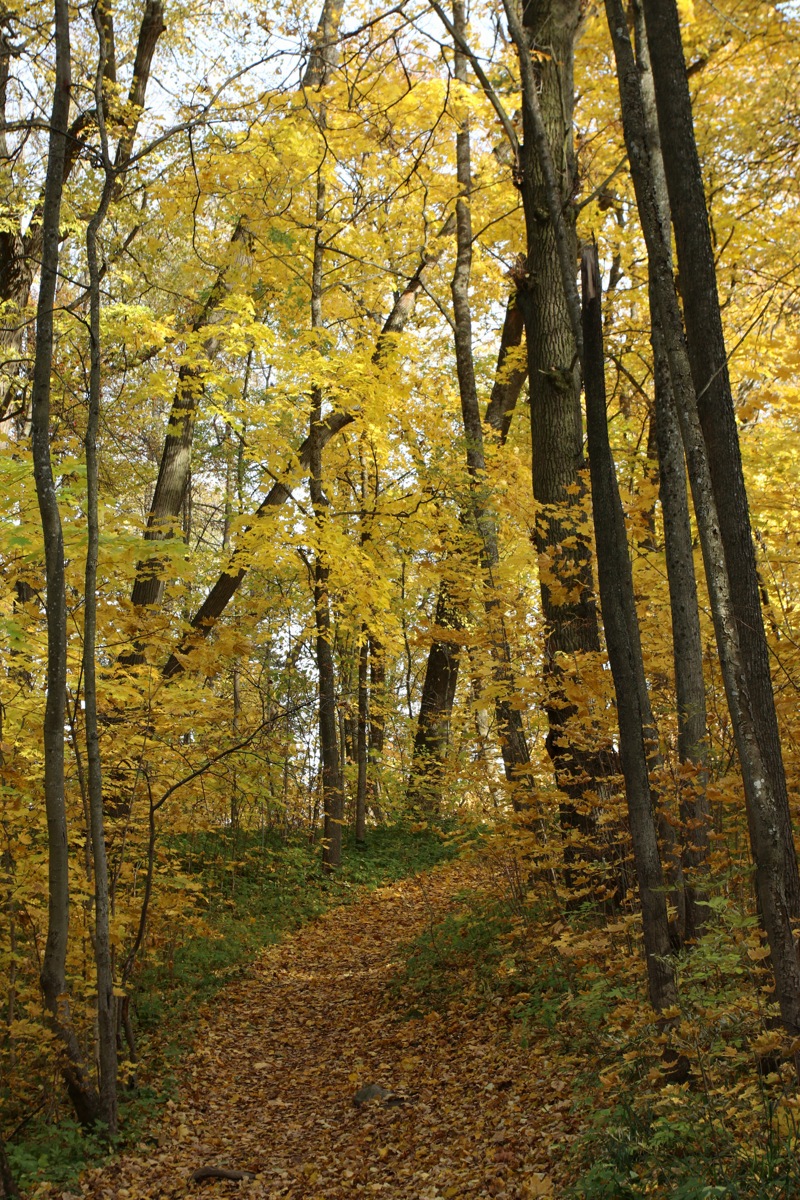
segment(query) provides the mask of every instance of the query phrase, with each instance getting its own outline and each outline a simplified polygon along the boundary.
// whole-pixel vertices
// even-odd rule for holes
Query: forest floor
[[[153,1140],[84,1176],[78,1194],[88,1200],[231,1196],[333,1200],[343,1197],[387,1195],[394,1200],[460,1200],[461,1196],[517,1200],[562,1194],[558,1167],[565,1145],[576,1136],[570,1089],[542,1047],[519,1044],[500,1005],[476,1007],[474,996],[455,1000],[445,1011],[411,1016],[390,982],[403,969],[407,944],[438,924],[457,904],[458,893],[490,884],[490,865],[462,860],[364,895],[350,906],[335,908],[260,956],[247,975],[229,986],[201,1013],[195,1044],[178,1069],[179,1092],[166,1108]],[[251,1172],[256,1177],[245,1181],[192,1181],[194,1171],[208,1166]],[[353,1101],[357,1089],[375,1082],[390,1090],[399,1102],[374,1100],[357,1107]]]

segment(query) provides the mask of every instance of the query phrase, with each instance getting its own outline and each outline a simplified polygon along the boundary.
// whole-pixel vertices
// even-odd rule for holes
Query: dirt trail
[[[385,1195],[393,1200],[460,1200],[461,1196],[517,1200],[560,1194],[552,1172],[555,1144],[571,1136],[567,1095],[552,1062],[507,1040],[505,1022],[490,1009],[475,1020],[456,1007],[452,1016],[408,1020],[394,1012],[386,984],[399,960],[401,946],[449,908],[458,889],[485,881],[485,868],[457,863],[365,896],[352,906],[336,909],[262,955],[247,978],[230,986],[203,1015],[196,1047],[180,1068],[180,1098],[165,1113],[157,1146],[145,1147],[84,1178],[82,1197],[134,1200],[149,1198],[236,1196],[316,1200]],[[376,1082],[409,1099],[396,1106],[352,1104],[357,1087]],[[243,1182],[192,1182],[191,1172],[206,1165],[252,1171],[257,1178]]]

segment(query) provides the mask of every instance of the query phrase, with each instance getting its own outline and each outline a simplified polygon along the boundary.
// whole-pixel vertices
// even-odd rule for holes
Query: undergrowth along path
[[[489,866],[460,861],[365,895],[353,905],[332,910],[279,945],[265,951],[246,978],[230,985],[200,1017],[196,1047],[179,1069],[179,1097],[168,1106],[155,1145],[138,1149],[84,1177],[81,1195],[89,1200],[155,1200],[192,1195],[327,1200],[358,1196],[391,1196],[393,1200],[460,1200],[461,1196],[517,1200],[558,1195],[558,1149],[573,1137],[568,1088],[559,1079],[556,1067],[535,1045],[524,1048],[508,1038],[508,1020],[497,1007],[455,1002],[446,1012],[409,1019],[388,984],[402,963],[404,946],[448,913],[459,891],[486,885]],[[191,1173],[208,1166],[252,1172],[254,1180],[193,1182]],[[353,1105],[356,1089],[376,1082],[404,1101]]]

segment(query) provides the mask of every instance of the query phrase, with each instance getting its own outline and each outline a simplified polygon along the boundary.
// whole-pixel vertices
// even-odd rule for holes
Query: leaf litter
[[[559,1194],[559,1164],[577,1133],[570,1097],[544,1048],[511,1040],[507,1012],[501,1005],[478,1006],[468,995],[441,1012],[408,1018],[388,984],[403,964],[404,947],[455,907],[458,893],[487,885],[490,865],[463,860],[367,894],[350,906],[331,910],[279,945],[265,950],[246,977],[232,984],[201,1013],[195,1047],[178,1069],[178,1099],[169,1103],[155,1132],[157,1147],[143,1145],[83,1177],[80,1196],[87,1200],[156,1200],[190,1196],[337,1200],[341,1197],[391,1195],[394,1200],[458,1200],[463,1197],[527,1200]],[[240,1174],[242,1179],[191,1178],[205,1168]],[[354,1104],[354,1095],[370,1088],[370,1102]]]

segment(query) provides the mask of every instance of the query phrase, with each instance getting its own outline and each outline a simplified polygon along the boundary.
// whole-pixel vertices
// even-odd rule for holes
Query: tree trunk
[[[318,88],[325,85],[330,79],[338,61],[338,34],[343,7],[343,0],[325,0],[315,33],[312,38],[312,47],[308,63],[302,81],[303,88]]]
[[[666,349],[658,315],[657,297],[650,286],[651,335],[654,365],[656,443],[659,462],[659,492],[662,509],[672,625],[675,682],[678,717],[678,758],[682,767],[694,768],[692,776],[682,774],[679,783],[679,812],[682,828],[681,845],[686,921],[683,939],[691,941],[701,934],[710,912],[703,902],[702,877],[708,870],[710,812],[706,793],[708,748],[702,649],[684,456]],[[664,242],[671,252],[671,229],[669,203],[661,151],[648,46],[641,3],[635,0],[633,8],[636,58],[640,76],[646,139],[652,170],[655,197]]]
[[[329,504],[323,488],[322,465],[322,449],[318,435],[322,425],[322,392],[314,387],[310,419],[309,436],[311,445],[309,486],[318,540],[314,557],[314,597],[319,707],[319,731],[323,809],[324,813],[323,870],[330,873],[341,865],[342,828],[344,801],[342,771],[339,743],[335,677],[328,585],[329,571],[324,543]],[[316,220],[311,289],[311,324],[314,329],[324,328],[321,308],[324,249],[321,226],[325,210],[325,185],[320,171],[317,181]]]
[[[358,707],[356,749],[357,774],[355,835],[357,845],[362,846],[366,843],[366,819],[368,752],[369,706],[368,674],[369,662],[369,644],[366,624],[362,624],[362,640],[358,650]]]
[[[441,809],[441,793],[444,777],[452,711],[457,683],[460,654],[460,632],[464,623],[459,607],[452,599],[447,581],[443,579],[440,583],[434,619],[435,639],[430,648],[423,686],[412,757],[412,764],[406,795],[409,808],[422,817],[439,816]]]
[[[793,935],[793,880],[787,877],[787,851],[779,807],[761,752],[733,606],[706,447],[700,423],[669,253],[662,233],[651,172],[639,76],[620,0],[606,0],[606,9],[617,66],[626,145],[668,357],[702,548],[722,673],[743,776],[751,845],[756,869],[756,888],[771,952],[782,1021],[793,1037],[800,1033],[800,969]]]
[[[577,672],[572,685],[580,685],[579,656],[599,654],[600,646],[589,546],[583,532],[583,433],[580,401],[581,313],[576,281],[577,253],[575,196],[577,181],[573,139],[574,80],[574,40],[580,16],[579,0],[528,0],[523,9],[522,24],[514,0],[503,0],[520,66],[524,141],[520,149],[520,184],[526,225],[527,258],[517,297],[525,322],[531,405],[533,497],[539,502],[534,544],[538,555],[543,617],[546,625],[544,668],[549,696],[546,705],[549,729],[546,745],[554,766],[557,785],[566,798],[561,811],[562,823],[591,835],[595,828],[592,796],[597,794],[613,757],[604,748],[585,747],[586,737],[571,727],[577,711],[564,692],[567,673]]]
[[[100,280],[97,239],[114,191],[115,175],[110,158],[104,112],[103,86],[108,64],[107,26],[96,4],[93,13],[99,44],[95,97],[101,155],[105,178],[99,205],[87,228],[86,240],[90,301],[90,366],[88,416],[84,442],[86,459],[87,491],[87,545],[85,569],[83,664],[84,688],[84,711],[88,769],[87,773],[95,899],[94,951],[96,967],[100,1115],[111,1137],[117,1132],[117,1028],[110,930],[109,888],[103,805],[102,769],[99,742],[96,670],[97,578],[99,544],[99,479],[97,441],[101,405]]]
[[[331,629],[328,590],[328,570],[318,554],[315,564],[314,598],[317,634],[316,641],[316,654],[318,675],[319,725],[322,793],[324,817],[323,868],[327,873],[336,870],[341,863],[343,800],[335,691],[335,673],[331,642]]]
[[[670,938],[663,873],[659,854],[654,801],[650,786],[648,764],[657,737],[648,700],[625,525],[607,427],[600,275],[595,247],[584,251],[582,260],[584,372],[588,442],[600,596],[608,655],[614,681],[619,726],[620,754],[624,778],[634,859],[641,905],[650,1000],[657,1012],[674,1003],[678,995],[670,959]]]
[[[48,831],[48,930],[41,970],[41,983],[47,1008],[67,1055],[64,1071],[66,1085],[79,1121],[90,1124],[98,1117],[98,1101],[85,1072],[78,1042],[72,1027],[66,981],[66,958],[69,921],[69,864],[64,784],[64,746],[67,628],[63,534],[50,455],[50,397],[53,350],[53,314],[58,275],[60,222],[71,90],[71,63],[69,13],[66,0],[55,0],[56,73],[50,131],[44,201],[42,211],[42,253],[33,374],[31,435],[35,481],[44,538],[48,645],[47,662],[47,694],[43,732],[45,797]]]
[[[0,1137],[0,1200],[19,1200],[20,1194],[13,1177],[7,1155],[3,1140]]]
[[[459,196],[456,207],[457,259],[451,286],[453,304],[456,360],[466,451],[467,468],[470,478],[471,523],[475,525],[480,541],[480,558],[484,587],[484,604],[496,697],[495,706],[497,729],[506,776],[515,808],[522,809],[532,798],[530,759],[521,711],[511,700],[516,690],[511,661],[511,654],[498,597],[499,536],[496,516],[491,507],[488,491],[482,426],[474,370],[471,311],[469,295],[472,260],[470,133],[467,118],[458,130],[456,140],[456,161]],[[453,0],[453,25],[456,32],[454,73],[457,80],[467,83],[467,59],[458,46],[467,33],[464,0]],[[510,408],[505,404],[500,426],[511,420]]]
[[[760,598],[755,557],[719,303],[714,258],[678,16],[674,0],[642,0],[651,61],[662,151],[675,237],[689,357],[701,426],[707,449],[738,634],[759,749],[768,776],[778,824],[776,849],[791,919],[800,920],[800,884]]]
[[[386,692],[386,671],[383,647],[374,635],[369,635],[369,663],[370,667],[369,702],[368,757],[372,769],[368,777],[368,788],[371,809],[376,820],[382,822],[384,817],[380,806],[381,790],[379,769],[383,752],[385,732]]]

